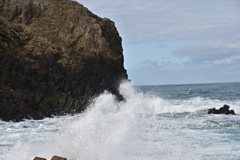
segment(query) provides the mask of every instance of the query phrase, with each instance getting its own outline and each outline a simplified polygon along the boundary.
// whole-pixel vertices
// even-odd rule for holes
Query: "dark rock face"
[[[122,41],[113,22],[108,19],[99,17],[90,12],[89,10],[76,2],[68,0],[0,0],[0,119],[5,120],[19,121],[27,118],[40,119],[54,115],[79,112],[83,111],[88,103],[91,97],[96,96],[106,90],[116,95],[117,99],[123,99],[118,91],[118,86],[121,80],[127,79],[127,73],[123,66]]]
[[[231,114],[235,115],[235,114],[234,110],[229,110],[230,106],[229,106],[225,104],[225,105],[218,110],[214,108],[210,109],[208,109],[208,114],[228,114],[226,115]]]

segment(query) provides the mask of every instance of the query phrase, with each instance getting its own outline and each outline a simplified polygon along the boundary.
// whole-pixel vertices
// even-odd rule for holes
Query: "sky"
[[[213,83],[234,82],[240,82],[240,0],[120,0],[77,0],[95,14],[101,17],[106,17],[114,21],[122,40],[124,59],[124,64],[130,80],[136,85],[152,85],[175,84]]]

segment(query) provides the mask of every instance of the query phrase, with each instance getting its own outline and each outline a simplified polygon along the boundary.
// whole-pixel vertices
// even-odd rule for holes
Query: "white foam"
[[[213,107],[222,106],[222,101],[208,99],[199,97],[183,100],[165,100],[157,96],[145,94],[136,91],[130,82],[125,82],[120,85],[120,93],[124,96],[126,100],[122,102],[117,102],[114,96],[107,92],[105,92],[93,100],[91,104],[84,113],[74,116],[57,117],[52,119],[47,119],[40,121],[28,121],[17,123],[3,123],[8,127],[4,130],[6,138],[11,140],[11,136],[18,134],[20,141],[12,140],[15,145],[1,153],[0,160],[15,159],[28,160],[37,156],[44,157],[50,159],[53,155],[57,155],[65,157],[69,160],[104,160],[115,159],[113,160],[134,159],[150,160],[159,159],[176,159],[180,160],[191,159],[197,159],[218,158],[227,159],[228,152],[232,153],[235,157],[239,155],[237,151],[234,151],[234,147],[240,147],[239,141],[229,140],[229,134],[225,133],[218,133],[221,127],[229,128],[236,130],[239,126],[236,122],[240,120],[239,116],[232,116],[228,117],[224,115],[213,116],[207,115],[192,115],[186,112],[194,113],[200,110]],[[239,111],[238,106],[239,102],[232,102],[231,104],[235,110]],[[223,153],[218,155],[214,153],[219,144],[219,152]],[[226,121],[227,121],[235,124],[224,126]],[[228,139],[231,143],[225,143]],[[224,149],[228,146],[228,150]]]

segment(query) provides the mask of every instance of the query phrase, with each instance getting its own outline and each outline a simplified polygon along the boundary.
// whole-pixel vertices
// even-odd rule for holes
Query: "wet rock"
[[[65,158],[57,156],[53,156],[51,160],[68,160]]]
[[[32,160],[47,160],[47,159],[39,157],[36,157]]]
[[[229,110],[230,108],[230,106],[225,104],[225,105],[218,110],[214,108],[210,109],[208,109],[208,114],[227,114],[225,115],[231,114],[235,115],[235,114],[234,110]]]
[[[123,65],[122,40],[113,22],[106,18],[102,18],[92,13],[82,5],[73,1],[59,0],[55,1],[45,0],[0,0],[0,119],[7,121],[19,121],[28,118],[39,119],[67,113],[81,112],[85,109],[91,98],[100,94],[105,90],[115,95],[120,101],[122,97],[118,91],[118,87],[121,81],[127,79],[127,74]]]

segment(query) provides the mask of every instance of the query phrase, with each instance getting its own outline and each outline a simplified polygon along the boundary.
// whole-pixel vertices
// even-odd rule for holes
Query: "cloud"
[[[144,62],[137,68],[128,70],[130,74],[129,78],[133,80],[136,85],[167,84],[178,84],[201,83],[205,83],[228,82],[238,82],[240,77],[240,56],[231,59],[231,63],[214,63],[210,62],[204,63],[200,63],[186,62],[183,67],[173,69],[167,65],[161,64],[155,61],[150,61],[148,60]],[[223,60],[218,62],[225,62]],[[172,65],[177,65],[176,63]]]
[[[80,2],[82,3],[95,13],[103,17],[107,17],[115,21],[118,28],[123,39],[124,43],[128,43],[152,41],[173,41],[185,39],[186,40],[207,40],[232,39],[230,40],[240,39],[240,35],[235,34],[239,32],[240,21],[240,3],[235,0],[213,0],[209,1],[205,0],[194,0],[196,1],[184,0],[180,1],[176,0],[158,0],[160,1],[152,0],[147,1],[139,0],[125,0],[121,1],[111,0],[81,0]]]
[[[129,53],[124,57],[128,57],[128,65],[132,67],[127,68],[130,79],[134,80],[136,84],[152,84],[183,83],[224,82],[239,81],[240,77],[240,36],[239,32],[240,24],[240,0],[180,0],[120,0],[79,0],[79,2],[90,9],[94,13],[100,16],[109,18],[114,21],[119,32],[123,40],[123,46],[134,44],[138,44],[131,48],[125,47],[124,54]],[[152,42],[157,43],[159,51],[150,45],[144,45]],[[160,57],[165,57],[170,59],[163,59]]]
[[[157,73],[167,70],[168,67],[167,64],[160,64],[156,61],[148,60],[146,60],[140,63],[139,71],[140,69],[142,72]],[[170,63],[169,65],[171,65]]]
[[[240,41],[239,43],[233,42],[225,42],[215,41],[213,42],[207,42],[195,44],[187,45],[176,49],[174,52],[177,56],[184,56],[189,57],[194,61],[202,62],[203,61],[212,61],[218,59],[228,59],[228,61],[233,58],[228,58],[231,57],[239,55],[240,51]]]
[[[228,64],[233,63],[240,60],[240,56],[232,56],[234,57],[229,57],[225,59],[220,60],[216,60],[212,63],[220,65],[224,64]]]
[[[162,44],[157,47],[162,48],[167,48],[167,46],[166,45],[162,45]]]

